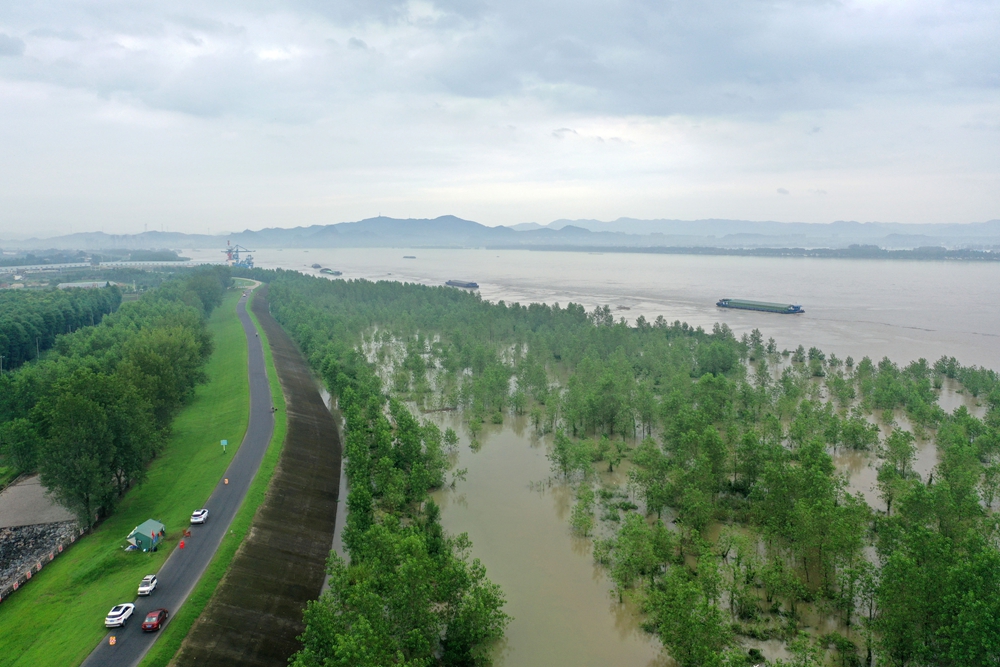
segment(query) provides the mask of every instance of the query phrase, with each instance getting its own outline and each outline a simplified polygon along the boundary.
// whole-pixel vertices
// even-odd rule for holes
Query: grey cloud
[[[185,110],[199,93],[211,99],[219,88],[230,91],[210,106],[223,113],[271,118],[279,107],[296,117],[338,102],[344,96],[407,91],[483,99],[522,97],[537,99],[562,111],[654,115],[723,115],[766,118],[789,112],[848,107],[887,96],[945,96],[959,90],[965,98],[995,94],[1000,88],[994,63],[1000,62],[1000,4],[970,0],[951,2],[945,12],[931,4],[896,9],[859,9],[821,0],[763,5],[755,0],[650,2],[627,0],[614,6],[557,0],[543,3],[514,0],[504,2],[436,0],[433,12],[413,18],[406,0],[366,2],[299,0],[276,7],[261,1],[202,4],[180,0],[166,16],[150,5],[81,8],[64,0],[42,7],[24,5],[10,24],[26,31],[46,24],[37,37],[83,33],[86,56],[63,63],[41,59],[6,71],[5,76],[92,90],[102,95],[131,94],[145,104]],[[271,35],[308,53],[328,52],[331,38],[350,47],[374,46],[381,59],[361,67],[353,60],[307,61],[283,68],[280,80],[272,78],[273,67],[252,55]],[[124,36],[211,45],[204,55],[190,58],[159,47],[115,57],[108,42]],[[17,39],[11,47],[23,53],[24,43]],[[172,89],[185,90],[175,101]]]
[[[351,0],[293,0],[288,6],[302,14],[320,17],[339,24],[358,25],[373,21],[391,25],[399,23],[406,14],[408,0],[367,0],[363,2],[355,2]],[[273,3],[259,1],[253,4],[263,13],[273,11]],[[241,6],[237,3],[233,3],[235,7]]]
[[[79,41],[84,38],[76,31],[69,29],[62,29],[60,30],[42,27],[31,31],[29,35],[34,37],[59,39],[65,41]]]
[[[230,37],[244,36],[246,33],[246,27],[235,23],[204,16],[200,16],[192,14],[181,14],[170,17],[171,21],[195,31],[211,35]]]
[[[10,57],[23,55],[25,49],[25,42],[18,38],[2,33],[0,33],[0,56],[6,56]]]
[[[883,92],[916,93],[957,85],[996,88],[996,83],[965,81],[974,62],[985,65],[984,54],[1000,60],[1000,50],[984,30],[969,32],[959,29],[973,14],[996,31],[1000,26],[1000,12],[984,3],[960,3],[964,11],[951,18],[946,14],[923,16],[918,8],[893,15],[877,11],[861,12],[828,2],[764,5],[754,2],[644,4],[633,2],[618,4],[614,10],[597,6],[548,4],[544,6],[514,0],[497,8],[489,21],[492,43],[479,44],[452,64],[467,73],[490,76],[495,43],[508,55],[505,80],[512,83],[509,93],[525,82],[590,89],[593,108],[630,113],[732,113],[744,115],[848,105],[862,95],[872,96]],[[477,81],[468,92],[490,88]],[[933,39],[942,46],[933,50],[926,45]],[[587,44],[574,51],[573,44]]]

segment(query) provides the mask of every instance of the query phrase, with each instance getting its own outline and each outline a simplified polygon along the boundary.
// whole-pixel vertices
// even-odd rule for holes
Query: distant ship
[[[337,271],[327,268],[323,268],[319,270],[321,274],[336,276],[342,275],[342,271]]]
[[[470,289],[478,289],[479,287],[478,283],[474,282],[470,282],[454,280],[448,280],[445,284],[449,286]]]
[[[416,259],[416,256],[408,255],[402,257],[405,259]]]
[[[311,265],[311,268],[316,269],[320,269],[321,267],[321,265],[317,263],[315,263]]]
[[[734,299],[725,298],[718,301],[716,306],[720,307],[749,310],[778,313],[783,314],[801,314],[805,312],[800,305],[785,304]]]

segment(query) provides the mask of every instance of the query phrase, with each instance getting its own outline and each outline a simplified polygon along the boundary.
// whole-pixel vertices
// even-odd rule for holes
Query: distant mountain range
[[[546,225],[531,223],[491,227],[453,216],[444,216],[432,219],[400,219],[380,217],[353,222],[290,228],[268,228],[225,235],[186,234],[171,232],[147,232],[131,235],[112,235],[101,232],[79,233],[44,239],[0,242],[6,249],[84,249],[89,250],[135,248],[224,248],[227,242],[251,248],[412,247],[574,248],[717,248],[734,249],[777,248],[846,248],[852,245],[866,245],[889,249],[908,249],[928,247],[1000,251],[1000,220],[976,223],[930,224],[836,222],[825,224],[713,219],[689,221],[622,218],[608,222],[593,220],[558,220]]]

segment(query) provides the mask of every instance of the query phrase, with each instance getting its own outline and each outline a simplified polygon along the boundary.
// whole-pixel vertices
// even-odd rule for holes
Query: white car
[[[202,524],[206,522],[209,514],[209,509],[200,509],[193,512],[190,520],[191,524]]]
[[[134,613],[134,605],[130,603],[123,603],[113,607],[106,617],[105,624],[106,628],[124,627],[129,619]]]
[[[142,580],[138,588],[138,596],[146,596],[151,594],[157,586],[157,579],[155,575],[147,575]]]

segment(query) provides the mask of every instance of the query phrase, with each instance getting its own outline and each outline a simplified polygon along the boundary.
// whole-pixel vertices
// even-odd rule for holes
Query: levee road
[[[189,633],[171,664],[179,666],[285,666],[299,645],[296,637],[303,632],[302,613],[308,601],[319,596],[325,575],[325,565],[333,538],[337,508],[342,449],[337,426],[316,387],[308,365],[292,340],[269,314],[266,285],[256,294],[252,309],[267,336],[286,402],[288,430],[284,446],[265,499],[254,518],[250,532],[208,605]]]
[[[176,548],[157,573],[159,583],[156,592],[151,596],[137,599],[135,613],[126,627],[112,630],[82,664],[87,667],[132,667],[138,663],[156,640],[159,633],[143,633],[140,626],[148,611],[162,607],[173,613],[183,604],[210,562],[245,496],[270,442],[274,425],[270,388],[267,377],[261,340],[246,309],[247,296],[242,296],[237,305],[237,310],[248,344],[248,361],[250,404],[249,424],[243,441],[227,470],[204,505],[210,512],[207,524],[190,527],[191,536],[185,539],[185,548]],[[191,503],[199,503],[202,499],[192,498]]]

